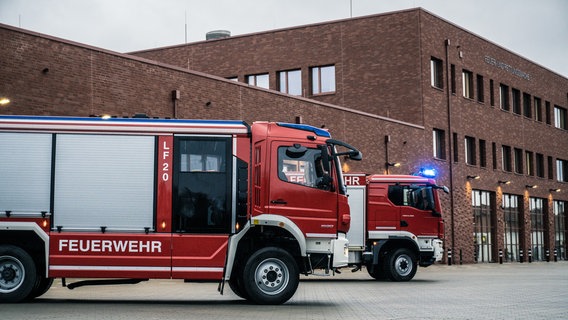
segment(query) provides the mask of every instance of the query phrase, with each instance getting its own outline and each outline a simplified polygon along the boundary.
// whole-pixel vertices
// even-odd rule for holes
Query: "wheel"
[[[383,266],[380,264],[376,264],[378,265],[369,265],[366,267],[367,271],[371,277],[372,277],[376,280],[383,280],[387,279],[387,277],[383,269]]]
[[[235,270],[233,270],[233,272],[228,282],[231,289],[235,294],[241,298],[245,299],[249,299],[243,285],[243,281],[241,268],[239,266],[235,266]]]
[[[282,249],[273,247],[267,247],[257,251],[248,259],[243,270],[243,281],[244,289],[250,301],[259,304],[281,304],[287,301],[294,295],[299,283],[299,271],[295,260],[288,252]]]
[[[44,294],[49,290],[53,283],[54,279],[55,278],[47,278],[40,275],[37,275],[37,277],[35,285],[30,294],[26,299],[27,300],[31,300],[40,296]]]
[[[412,279],[416,273],[418,265],[417,260],[414,254],[409,250],[405,248],[399,248],[392,253],[387,255],[385,260],[384,269],[388,277],[393,281],[408,281]]]
[[[31,293],[35,286],[37,277],[35,263],[29,254],[21,248],[11,245],[0,245],[0,302],[20,302],[27,298]]]

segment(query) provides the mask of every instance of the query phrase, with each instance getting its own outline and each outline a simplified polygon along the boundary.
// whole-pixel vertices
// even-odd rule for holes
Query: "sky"
[[[0,23],[119,52],[129,52],[205,40],[205,33],[214,30],[229,30],[232,36],[315,23],[420,7],[561,75],[568,78],[568,0],[200,0],[0,0]]]

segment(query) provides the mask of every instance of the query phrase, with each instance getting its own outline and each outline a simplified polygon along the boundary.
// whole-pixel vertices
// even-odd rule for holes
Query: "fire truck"
[[[347,186],[351,213],[351,227],[347,234],[349,242],[349,265],[354,267],[354,272],[366,267],[369,274],[376,279],[389,279],[393,281],[410,281],[416,273],[418,266],[426,267],[442,259],[443,253],[444,225],[437,189],[449,192],[448,188],[437,186],[432,178],[419,175],[386,175],[344,174],[344,181]],[[432,170],[422,170],[422,175],[433,175]]]
[[[9,116],[0,117],[0,302],[27,301],[44,294],[58,277],[70,289],[87,285],[132,284],[151,279],[175,279],[218,282],[221,295],[226,282],[238,296],[258,304],[280,304],[290,299],[297,289],[300,274],[324,274],[348,264],[348,243],[346,237],[350,224],[350,213],[339,160],[342,156],[360,161],[362,153],[346,143],[332,139],[328,131],[303,124],[256,122],[250,125],[241,121],[132,118]],[[290,182],[286,175],[287,171],[302,176]]]

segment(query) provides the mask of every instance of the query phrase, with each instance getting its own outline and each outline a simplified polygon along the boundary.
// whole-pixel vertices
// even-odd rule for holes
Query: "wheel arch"
[[[4,221],[0,223],[0,244],[7,244],[19,247],[27,252],[32,258],[36,266],[37,272],[46,277],[48,276],[49,262],[48,263],[49,251],[49,235],[34,222],[8,222]]]

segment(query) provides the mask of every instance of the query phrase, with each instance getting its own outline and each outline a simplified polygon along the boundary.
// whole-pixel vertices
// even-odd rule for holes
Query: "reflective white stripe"
[[[53,265],[48,268],[51,270],[65,270],[70,271],[68,270],[87,271],[165,271],[169,272],[171,269],[170,267],[156,267],[134,266],[80,266],[58,265]]]
[[[222,272],[224,268],[220,267],[173,267],[172,270],[174,272]]]
[[[332,238],[334,239],[338,236],[336,234],[332,234],[314,233],[307,233],[306,236],[310,238]]]
[[[376,229],[379,230],[396,230],[396,227],[392,226],[393,227],[377,226]]]

